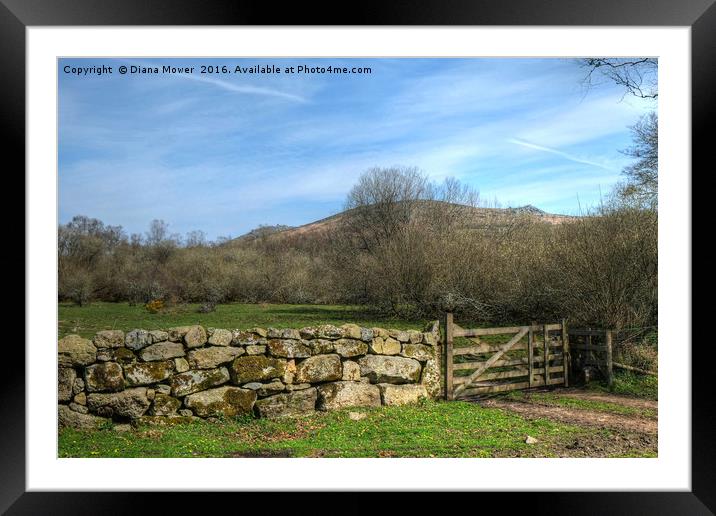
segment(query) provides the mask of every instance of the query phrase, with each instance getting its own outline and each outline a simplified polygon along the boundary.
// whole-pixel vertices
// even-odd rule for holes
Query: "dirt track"
[[[551,391],[539,392],[537,397],[527,393],[520,399],[499,396],[494,398],[473,400],[483,406],[501,409],[516,413],[528,419],[548,419],[571,425],[607,429],[611,432],[608,436],[586,435],[560,444],[560,456],[586,456],[590,457],[611,456],[628,456],[645,452],[656,453],[658,448],[658,422],[657,418],[658,402],[653,400],[647,400],[603,393],[596,393],[571,389],[556,389]],[[561,406],[556,402],[560,399],[581,400],[612,404],[617,407],[602,406],[598,408]],[[630,414],[619,413],[619,407],[625,407]]]

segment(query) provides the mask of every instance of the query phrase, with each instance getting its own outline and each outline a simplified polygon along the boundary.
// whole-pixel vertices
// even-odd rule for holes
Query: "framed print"
[[[712,107],[715,9],[709,1],[668,4],[559,2],[360,4],[350,20],[307,6],[274,11],[254,2],[106,3],[1,1],[4,139],[26,172],[26,349],[7,345],[1,507],[9,513],[131,511],[136,491],[228,491],[516,491],[514,499],[546,513],[714,513],[714,452],[707,347],[692,346],[691,281],[691,170],[705,155],[705,131]]]

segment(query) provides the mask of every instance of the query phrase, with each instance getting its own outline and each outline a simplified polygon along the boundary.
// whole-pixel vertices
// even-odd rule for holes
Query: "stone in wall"
[[[385,329],[381,328],[373,327],[375,328],[371,328],[371,329],[373,333],[373,338],[377,338],[377,337],[385,339],[389,337],[390,337],[389,331]]]
[[[296,364],[296,359],[292,359],[287,361],[286,367],[283,375],[281,379],[286,384],[290,384],[294,381],[297,369]]]
[[[294,381],[297,383],[315,383],[329,381],[340,380],[342,376],[342,366],[340,356],[336,354],[318,355],[308,358],[297,364],[297,369]]]
[[[408,330],[407,333],[408,333],[409,341],[410,344],[420,344],[422,341],[422,333],[415,330]]]
[[[437,346],[438,342],[438,335],[432,332],[424,332],[423,335],[422,342],[425,344],[432,346]]]
[[[369,343],[371,342],[374,336],[374,333],[372,329],[368,328],[361,327],[360,330],[360,340]]]
[[[170,380],[171,390],[171,395],[181,397],[213,387],[218,386],[229,381],[230,375],[225,367],[209,370],[191,370],[186,372],[173,375]]]
[[[410,341],[410,337],[407,331],[392,329],[388,330],[390,337],[391,337],[397,340],[401,343],[406,343]]]
[[[370,344],[370,352],[374,354],[387,355],[398,355],[401,351],[401,344],[396,339],[389,337],[374,337]]]
[[[391,383],[395,384],[412,383],[416,383],[420,380],[421,368],[420,363],[413,359],[394,356],[368,355],[358,360],[361,370],[361,375],[369,378],[371,383]]]
[[[140,329],[134,329],[126,334],[125,339],[125,346],[132,350],[137,351],[143,348],[152,344],[151,336],[148,331]]]
[[[77,394],[83,392],[81,391],[84,391],[85,384],[84,386],[84,381],[83,379],[78,377],[74,380],[73,384],[72,389],[73,394]]]
[[[174,415],[181,405],[181,401],[178,399],[165,394],[156,393],[151,407],[148,412],[149,415],[158,416],[165,416]]]
[[[272,339],[268,341],[268,350],[270,354],[276,357],[289,358],[306,358],[311,356],[311,349],[304,343],[305,341],[285,339]]]
[[[266,353],[267,347],[266,345],[248,345],[244,348],[245,350],[247,355],[261,355]]]
[[[100,417],[94,415],[84,414],[71,410],[67,405],[58,405],[58,425],[60,428],[69,427],[81,430],[92,430],[97,429],[111,420],[106,418]]]
[[[208,333],[209,334],[208,343],[213,346],[229,346],[233,340],[233,336],[231,331],[224,329],[210,329]]]
[[[160,382],[170,377],[174,371],[174,363],[170,360],[165,361],[159,361],[130,364],[124,366],[124,373],[127,385],[131,386],[148,385]]]
[[[58,341],[58,362],[60,367],[69,367],[90,365],[96,361],[97,349],[91,341],[83,338],[78,335],[67,335]]]
[[[81,414],[88,414],[88,408],[84,405],[72,402],[68,406],[72,411],[77,412]]]
[[[380,406],[381,402],[380,389],[375,385],[357,382],[350,382],[338,381],[340,382],[329,383],[318,386],[318,399],[317,408],[324,411],[335,410],[347,407],[366,406]]]
[[[343,337],[344,333],[342,329],[333,325],[321,325],[316,327],[306,327],[299,330],[301,337],[305,339],[321,339],[336,340]]]
[[[185,326],[170,328],[167,331],[169,340],[173,342],[183,342],[187,348],[193,348],[203,346],[207,341],[207,336],[206,331],[201,325],[196,325],[192,326]]]
[[[251,390],[256,392],[258,396],[263,397],[270,396],[284,391],[286,386],[280,380],[276,379],[268,383],[253,382],[243,385],[242,388]]]
[[[140,358],[144,361],[153,361],[166,360],[171,358],[184,357],[185,355],[184,347],[181,343],[175,342],[162,342],[160,343],[152,344],[139,352]]]
[[[90,393],[87,397],[87,405],[90,411],[106,417],[117,416],[135,418],[144,414],[151,404],[151,400],[147,396],[147,387],[137,387],[114,393]]]
[[[382,403],[387,406],[395,406],[413,404],[417,403],[422,399],[427,399],[428,393],[424,385],[414,384],[397,385],[389,384],[378,384],[381,394]]]
[[[434,354],[434,349],[429,346],[421,344],[411,344],[403,344],[402,349],[400,355],[404,357],[411,358],[415,359],[419,361],[424,362],[431,358]]]
[[[360,381],[360,367],[358,363],[350,360],[346,360],[342,362],[342,381]]]
[[[344,338],[334,341],[335,352],[345,358],[354,357],[364,355],[368,352],[368,346],[366,343],[359,340]]]
[[[345,324],[340,327],[341,333],[342,338],[350,339],[354,339],[361,340],[361,329],[359,325],[353,324]]]
[[[255,412],[259,417],[272,419],[276,418],[300,416],[314,411],[317,398],[317,391],[315,387],[308,387],[310,388],[279,394],[255,401]]]
[[[274,358],[258,355],[256,356],[244,356],[236,358],[232,363],[230,368],[231,378],[234,384],[238,385],[255,381],[263,381],[282,377],[285,371],[287,361],[283,359]]]
[[[168,340],[168,332],[161,330],[153,330],[149,332],[151,343],[153,344],[166,341]]]
[[[169,395],[171,391],[171,387],[169,385],[163,384],[158,384],[154,386],[154,388],[157,394],[160,394]]]
[[[436,352],[431,358],[427,360],[423,368],[421,375],[420,383],[425,386],[430,397],[435,398],[441,397],[443,386],[440,364],[440,360],[439,356]]]
[[[65,402],[69,401],[72,396],[74,383],[77,377],[76,371],[71,368],[59,368],[58,373],[58,401]]]
[[[174,361],[175,371],[178,373],[182,373],[188,371],[190,368],[188,363],[186,359],[179,357],[181,358],[176,358],[172,361]]]
[[[290,329],[292,328],[285,329],[281,329],[269,328],[267,332],[267,337],[270,339],[291,339],[300,340],[301,338],[300,331],[296,329]]]
[[[232,416],[251,413],[256,399],[256,394],[254,391],[230,386],[215,388],[188,395],[184,400],[185,406],[189,408],[197,415],[201,417]]]
[[[96,333],[93,339],[94,345],[98,348],[118,348],[124,346],[125,338],[124,332],[119,330],[104,330]]]
[[[335,350],[334,341],[329,340],[325,339],[314,339],[312,340],[307,340],[305,341],[311,350],[312,355],[326,354],[333,353]]]
[[[190,368],[197,369],[212,369],[229,362],[245,353],[244,349],[240,347],[213,347],[197,349],[189,351],[187,358]]]
[[[114,362],[106,362],[86,367],[84,373],[84,380],[86,388],[88,392],[113,392],[123,390],[125,383],[125,379],[123,373],[122,366]]]
[[[267,342],[266,336],[268,331],[256,328],[253,330],[261,330],[263,335],[254,331],[247,331],[235,330],[232,334],[232,339],[231,346],[264,346]]]

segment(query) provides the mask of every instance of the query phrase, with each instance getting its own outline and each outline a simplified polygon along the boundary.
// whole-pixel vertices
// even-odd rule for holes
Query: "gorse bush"
[[[146,310],[150,313],[155,314],[161,312],[164,307],[164,303],[161,299],[156,299],[149,302],[144,305]]]
[[[487,210],[477,194],[452,179],[437,186],[415,169],[370,169],[349,194],[344,212],[321,231],[275,233],[260,231],[254,238],[210,243],[191,234],[184,246],[178,236],[168,236],[167,225],[155,220],[146,236],[126,236],[121,229],[83,216],[59,227],[59,299],[84,304],[93,299],[146,304],[154,299],[201,303],[207,311],[224,302],[275,303],[362,304],[391,315],[432,318],[451,310],[461,319],[489,323],[557,320],[566,316],[572,323],[619,328],[655,325],[657,320],[657,248],[658,220],[656,211],[612,202],[583,217],[552,225],[518,210]]]

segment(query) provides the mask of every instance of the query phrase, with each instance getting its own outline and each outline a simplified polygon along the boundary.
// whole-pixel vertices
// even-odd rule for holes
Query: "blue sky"
[[[559,58],[543,59],[298,59],[62,59],[59,63],[59,215],[62,224],[80,213],[126,229],[127,233],[144,232],[152,219],[164,219],[172,232],[205,231],[210,238],[240,235],[261,224],[301,225],[340,211],[346,194],[361,173],[372,166],[415,165],[438,181],[453,176],[479,190],[482,198],[499,201],[502,206],[534,205],[548,212],[572,214],[598,202],[620,178],[622,168],[631,161],[618,151],[630,145],[629,127],[655,104],[624,95],[624,90],[606,81],[586,93],[580,82],[584,72],[573,60]],[[369,66],[371,74],[198,74],[201,64],[236,66]],[[117,74],[119,65],[195,66],[194,74]],[[113,66],[114,74],[79,76],[62,72],[65,66]]]

